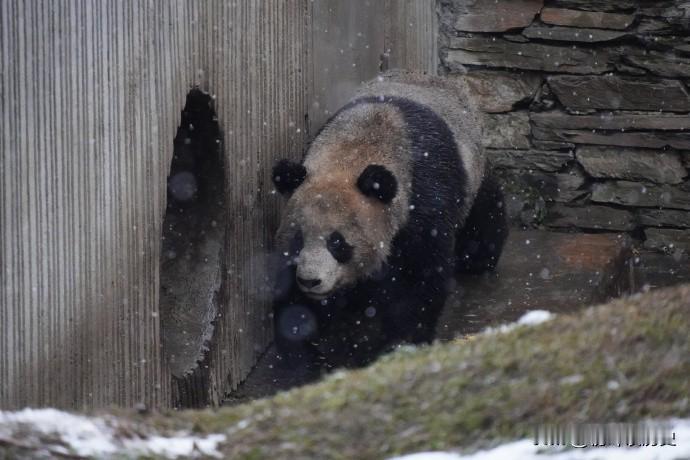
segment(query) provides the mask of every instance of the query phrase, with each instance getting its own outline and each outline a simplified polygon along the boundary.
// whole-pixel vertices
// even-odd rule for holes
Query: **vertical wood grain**
[[[411,69],[436,74],[438,65],[436,0],[386,0],[387,5],[385,47],[386,51],[389,55],[388,67],[393,68]]]
[[[270,313],[271,307],[265,263],[273,233],[276,229],[280,200],[273,192],[269,171],[276,158],[287,156],[298,157],[305,139],[305,100],[304,83],[307,54],[304,48],[305,23],[304,18],[306,1],[290,0],[283,2],[230,2],[208,1],[203,3],[203,47],[198,50],[206,65],[202,87],[214,97],[216,110],[223,135],[227,182],[227,221],[225,253],[225,274],[220,295],[221,303],[208,361],[210,379],[207,399],[216,404],[247,375],[272,338]]]
[[[311,56],[312,83],[309,93],[309,129],[312,134],[339,108],[350,99],[360,84],[375,77],[379,72],[395,68],[424,71],[435,75],[437,64],[435,0],[322,0],[311,3],[313,20],[311,27]]]
[[[137,404],[161,405],[166,399],[159,352],[157,269],[161,213],[165,200],[164,187],[174,134],[186,93],[193,80],[194,59],[176,28],[187,24],[185,2],[17,1],[0,2],[2,115],[1,239],[2,263],[0,342],[1,407],[52,405],[73,408]],[[172,67],[167,60],[174,49],[184,65]]]

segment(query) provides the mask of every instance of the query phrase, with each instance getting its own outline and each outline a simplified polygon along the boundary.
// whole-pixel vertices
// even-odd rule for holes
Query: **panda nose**
[[[321,280],[319,279],[305,279],[298,277],[297,278],[298,283],[305,287],[310,289],[315,287],[321,284]]]

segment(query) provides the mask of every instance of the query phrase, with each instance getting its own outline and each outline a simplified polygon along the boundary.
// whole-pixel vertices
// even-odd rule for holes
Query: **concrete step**
[[[678,284],[690,282],[690,254],[678,252],[672,255],[660,253],[656,251],[648,250],[635,251],[629,265],[627,277],[621,279],[627,283],[623,286],[631,293],[644,292],[654,289],[671,286]]]
[[[540,309],[557,313],[568,312],[584,306],[602,302],[621,294],[627,285],[621,278],[630,253],[630,238],[621,234],[608,234],[557,233],[532,230],[528,231],[513,230],[495,272],[476,276],[459,276],[453,294],[446,305],[437,328],[437,339],[444,340],[475,333],[489,326],[516,321],[525,311]]]

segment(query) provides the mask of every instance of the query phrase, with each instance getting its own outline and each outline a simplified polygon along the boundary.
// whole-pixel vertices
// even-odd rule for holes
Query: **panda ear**
[[[364,195],[375,198],[385,203],[390,203],[397,193],[397,181],[394,175],[387,169],[383,166],[379,165],[369,165],[364,170],[359,177],[357,181],[357,186]]]
[[[300,186],[306,177],[307,172],[306,169],[303,165],[286,159],[282,159],[275,164],[272,171],[272,178],[275,188],[282,194],[291,194],[296,188]]]

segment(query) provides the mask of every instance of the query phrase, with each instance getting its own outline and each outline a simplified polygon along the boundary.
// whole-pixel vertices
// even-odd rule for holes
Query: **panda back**
[[[456,78],[441,78],[413,72],[399,71],[390,71],[364,85],[358,93],[357,98],[376,97],[389,97],[406,99],[429,108],[445,122],[452,133],[464,171],[466,180],[465,190],[463,194],[466,198],[463,208],[470,209],[484,176],[485,166],[485,158],[481,145],[482,119],[471,94],[463,80]]]

